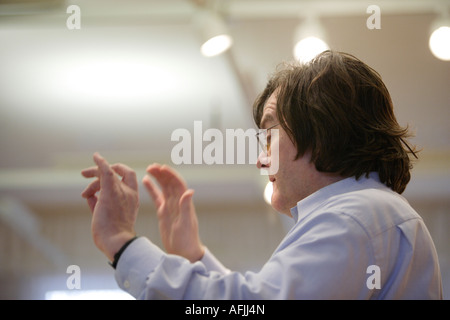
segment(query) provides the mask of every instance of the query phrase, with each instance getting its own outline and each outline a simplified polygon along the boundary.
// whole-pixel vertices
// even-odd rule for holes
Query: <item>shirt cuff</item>
[[[224,266],[205,246],[205,252],[200,262],[204,264],[204,265],[208,271],[215,271],[225,275],[226,274],[230,273],[231,271]]]
[[[122,254],[117,264],[115,275],[115,278],[120,288],[137,298],[145,288],[148,275],[156,268],[162,258],[165,254],[160,248],[155,245],[148,239],[144,237],[139,237],[131,243]]]

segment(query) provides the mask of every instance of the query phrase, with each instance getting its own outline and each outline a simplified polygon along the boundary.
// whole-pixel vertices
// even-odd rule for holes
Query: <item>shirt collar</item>
[[[293,207],[290,209],[291,215],[295,222],[299,221],[298,220],[298,205],[294,207]]]
[[[331,197],[353,191],[369,188],[388,188],[380,182],[378,172],[371,172],[368,177],[364,175],[357,179],[354,177],[347,178],[331,184],[322,188],[305,198],[299,201],[295,207],[291,208],[290,212],[295,222],[297,222],[303,217],[304,217],[316,209]]]

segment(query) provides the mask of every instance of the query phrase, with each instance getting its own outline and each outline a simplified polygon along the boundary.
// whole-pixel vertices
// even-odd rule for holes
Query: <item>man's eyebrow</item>
[[[275,122],[275,118],[269,113],[269,114],[264,115],[260,123],[260,128],[263,129],[267,128],[268,123],[273,122]]]

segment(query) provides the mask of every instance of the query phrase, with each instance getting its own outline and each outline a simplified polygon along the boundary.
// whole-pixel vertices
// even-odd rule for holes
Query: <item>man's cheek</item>
[[[278,173],[280,165],[280,161],[279,142],[279,130],[277,129],[272,129],[271,132],[271,140],[275,142],[271,144],[270,149],[270,167],[266,170],[264,174],[261,172],[262,175],[275,175]]]

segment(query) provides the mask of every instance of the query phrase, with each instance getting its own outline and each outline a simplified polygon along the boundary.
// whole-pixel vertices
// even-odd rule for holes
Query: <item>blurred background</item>
[[[194,121],[202,121],[202,128],[233,129],[255,128],[251,114],[252,102],[265,85],[268,76],[281,62],[294,60],[294,48],[298,40],[312,35],[323,40],[329,48],[354,54],[379,72],[391,93],[398,121],[409,126],[416,136],[412,140],[422,151],[404,195],[424,219],[434,240],[439,256],[446,300],[450,297],[450,107],[450,63],[448,30],[440,29],[446,40],[434,37],[438,50],[437,57],[429,48],[431,31],[448,24],[450,1],[436,0],[348,1],[256,0],[124,0],[120,1],[104,0],[0,0],[0,299],[88,298],[129,298],[126,294],[118,295],[113,273],[104,256],[94,246],[90,233],[91,214],[80,193],[89,182],[80,176],[81,169],[92,165],[92,154],[97,150],[110,161],[126,163],[137,171],[139,180],[144,177],[146,165],[156,162],[172,165],[171,150],[179,142],[170,140],[172,132],[180,127],[194,133]],[[196,191],[194,199],[199,217],[201,239],[228,268],[239,271],[258,270],[269,257],[289,228],[291,222],[273,210],[262,198],[268,178],[262,177],[252,164],[218,165],[174,165]],[[155,209],[143,191],[137,231],[160,245]],[[80,289],[69,290],[67,283],[71,274],[70,265],[77,265],[81,273]],[[214,35],[223,35],[214,44],[201,48],[205,40]],[[299,53],[308,53],[302,46]]]

